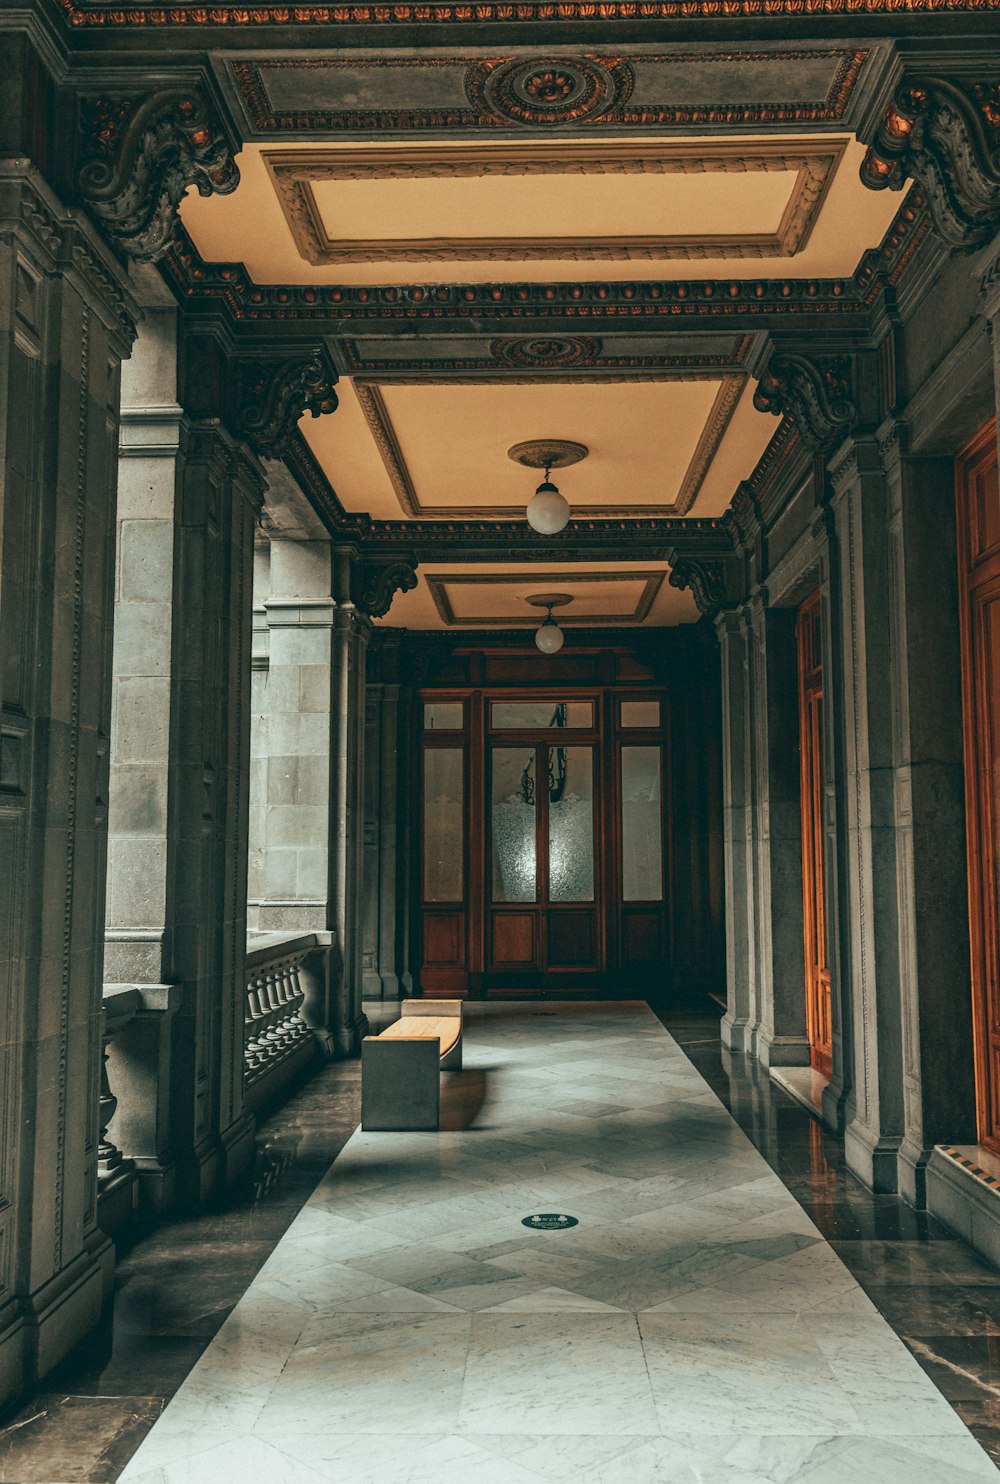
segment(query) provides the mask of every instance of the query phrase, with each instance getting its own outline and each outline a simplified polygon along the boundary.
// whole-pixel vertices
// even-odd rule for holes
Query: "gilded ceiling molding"
[[[296,434],[299,419],[307,411],[314,417],[333,412],[339,404],[335,390],[337,373],[325,347],[317,347],[309,353],[281,359],[245,359],[238,363],[237,421],[240,432],[261,456],[278,459],[289,452]]]
[[[925,198],[937,233],[948,246],[961,251],[973,251],[990,241],[1000,226],[1000,81],[990,80],[958,85],[942,78],[908,79],[899,86],[861,166],[861,179],[870,189],[901,189],[909,177],[917,181]]]
[[[262,4],[251,7],[226,3],[206,6],[195,0],[167,7],[150,5],[143,0],[127,0],[111,9],[97,0],[57,0],[72,26],[117,29],[135,25],[163,30],[176,27],[250,29],[272,26],[367,26],[505,23],[510,24],[567,22],[676,20],[680,21],[761,19],[761,0],[529,0],[436,0],[429,5],[400,0],[385,4]],[[943,14],[991,11],[997,9],[997,0],[768,0],[767,15],[773,21],[782,17],[831,16],[848,19],[860,15]]]
[[[402,512],[407,518],[447,520],[471,517],[521,519],[520,509],[509,506],[428,506],[422,505],[379,385],[355,379],[354,390]],[[588,518],[635,518],[686,515],[695,502],[746,385],[745,377],[738,374],[719,374],[720,387],[673,503],[583,507]],[[447,377],[445,385],[489,384],[483,378]],[[669,381],[691,379],[687,376],[651,375],[642,380]],[[423,377],[413,381],[396,378],[393,385],[427,385]],[[509,384],[510,377],[503,377],[500,384]],[[564,376],[560,380],[577,379]]]
[[[304,261],[316,266],[373,262],[502,261],[566,261],[792,257],[805,247],[847,141],[830,139],[791,146],[785,141],[756,143],[751,150],[731,141],[701,146],[694,152],[690,146],[615,141],[588,147],[552,149],[491,144],[414,152],[404,148],[265,151],[262,156],[297,250]],[[365,239],[331,236],[312,187],[319,183],[342,180],[437,179],[545,174],[745,174],[795,171],[796,177],[776,231],[752,232],[646,234],[565,234]]]
[[[791,416],[801,439],[817,452],[828,452],[847,436],[856,425],[859,414],[853,394],[852,358],[843,356],[809,358],[799,354],[779,353],[772,356],[760,378],[753,404],[759,411]]]
[[[78,172],[77,183],[81,200],[111,242],[126,255],[138,261],[154,262],[165,254],[176,218],[176,209],[188,186],[195,185],[201,196],[233,193],[241,178],[234,159],[235,144],[205,98],[195,89],[174,87],[158,91],[142,99],[104,95],[81,102],[81,130],[87,157]]]
[[[614,572],[598,571],[507,573],[441,573],[425,574],[425,581],[439,615],[446,627],[490,625],[498,621],[496,615],[456,616],[448,591],[449,586],[521,586],[528,580],[540,587],[550,585],[571,587],[582,582],[612,584],[641,581],[643,586],[632,612],[616,616],[588,614],[577,608],[559,614],[562,627],[599,622],[606,625],[641,623],[647,618],[666,575],[666,570],[638,570]],[[526,613],[524,617],[504,617],[503,623],[512,627],[538,627],[538,613]]]
[[[672,563],[669,578],[669,585],[680,590],[690,589],[701,615],[714,615],[724,603],[726,594],[725,562],[681,557]]]

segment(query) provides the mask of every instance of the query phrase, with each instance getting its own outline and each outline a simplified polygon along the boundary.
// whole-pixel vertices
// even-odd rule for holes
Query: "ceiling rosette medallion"
[[[493,115],[511,123],[532,127],[582,123],[597,119],[621,107],[630,97],[634,84],[634,70],[619,57],[550,57],[542,58],[487,59],[472,65],[466,73],[465,92],[477,112]]]
[[[537,336],[533,337],[501,337],[490,342],[490,353],[499,365],[525,369],[557,370],[592,365],[601,354],[602,342],[594,337]]]

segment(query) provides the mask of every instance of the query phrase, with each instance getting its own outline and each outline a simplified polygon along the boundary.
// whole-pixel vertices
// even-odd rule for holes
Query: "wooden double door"
[[[957,518],[962,655],[963,711],[970,939],[976,1059],[977,1100],[980,1142],[1000,1153],[1000,486],[998,471],[996,423],[992,422],[962,452],[957,461]]]
[[[665,855],[667,835],[664,696],[597,691],[567,696],[478,691],[462,695],[423,695],[421,985],[424,993],[583,994],[643,988],[666,971]]]

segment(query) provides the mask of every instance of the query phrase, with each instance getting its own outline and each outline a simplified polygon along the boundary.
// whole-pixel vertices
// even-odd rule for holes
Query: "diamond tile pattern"
[[[800,1207],[645,1004],[573,1004],[537,1011],[530,1005],[466,1006],[465,1076],[486,1077],[486,1098],[469,1128],[435,1134],[356,1133],[131,1462],[121,1484],[333,1480],[372,1484],[538,1481],[571,1472],[580,1480],[637,1484],[840,1484],[853,1477],[903,1484],[925,1479],[996,1480],[993,1464]],[[561,1210],[580,1219],[573,1229],[541,1232],[522,1227],[524,1215]]]

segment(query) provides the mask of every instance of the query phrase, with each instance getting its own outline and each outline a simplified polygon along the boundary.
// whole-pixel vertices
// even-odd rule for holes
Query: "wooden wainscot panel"
[[[623,948],[623,969],[633,965],[647,965],[659,962],[663,956],[661,925],[661,914],[657,911],[644,911],[626,910],[623,916],[624,939]]]
[[[548,913],[548,959],[551,966],[593,966],[596,961],[596,915],[593,910],[581,911],[556,910]]]
[[[465,962],[464,939],[464,912],[435,912],[424,909],[424,960],[427,964],[456,966]]]
[[[535,928],[536,915],[528,913],[495,913],[493,921],[493,961],[498,965],[526,966],[535,964],[536,959]]]

